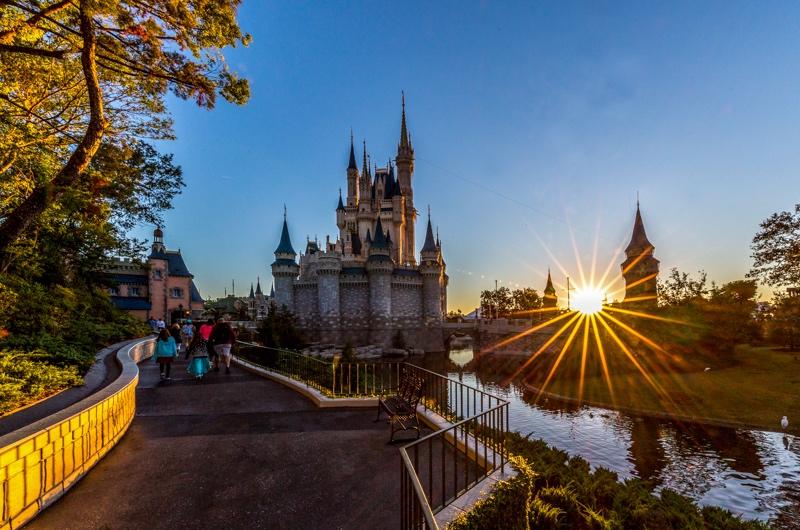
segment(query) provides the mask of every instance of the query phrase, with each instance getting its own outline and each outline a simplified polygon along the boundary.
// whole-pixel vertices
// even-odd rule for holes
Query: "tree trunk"
[[[97,75],[96,64],[96,38],[93,21],[86,5],[88,0],[82,0],[80,4],[80,26],[83,43],[81,54],[81,62],[90,104],[90,118],[86,132],[66,164],[47,187],[38,188],[19,206],[13,210],[0,226],[0,254],[5,254],[9,246],[15,242],[44,212],[51,201],[57,200],[63,195],[66,188],[73,184],[80,175],[88,166],[101,143],[107,123],[104,117],[102,94]]]

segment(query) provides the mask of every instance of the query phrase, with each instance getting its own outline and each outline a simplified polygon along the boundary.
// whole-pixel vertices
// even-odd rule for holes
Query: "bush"
[[[487,498],[477,503],[470,512],[462,514],[446,527],[452,530],[495,528],[501,529],[574,530],[694,529],[765,530],[770,525],[759,521],[745,521],[723,509],[706,507],[701,509],[688,498],[668,489],[663,489],[659,496],[653,494],[652,484],[638,479],[618,483],[616,474],[601,467],[592,472],[587,462],[579,457],[570,457],[563,451],[549,447],[541,440],[531,440],[512,432],[506,440],[511,456],[510,461],[519,474],[509,481],[498,483]]]
[[[20,407],[71,386],[82,386],[83,381],[76,367],[58,367],[34,358],[46,358],[46,352],[39,350],[30,353],[17,350],[0,351],[0,416],[5,415]]]

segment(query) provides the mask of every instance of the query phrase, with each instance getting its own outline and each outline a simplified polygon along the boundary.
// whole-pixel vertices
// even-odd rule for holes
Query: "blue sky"
[[[346,174],[351,126],[358,146],[365,140],[373,162],[380,166],[395,155],[399,137],[401,91],[405,91],[407,116],[416,156],[414,180],[418,248],[424,238],[427,205],[439,230],[450,280],[449,310],[476,308],[480,291],[495,285],[543,289],[548,266],[559,289],[569,276],[580,284],[579,261],[586,275],[595,260],[599,276],[611,263],[609,297],[622,287],[617,251],[628,244],[639,193],[644,221],[664,278],[672,266],[696,276],[701,269],[719,283],[743,278],[752,263],[749,245],[761,222],[774,212],[791,209],[798,200],[800,117],[800,4],[789,2],[515,2],[346,2],[273,2],[246,0],[240,9],[239,24],[254,37],[250,47],[225,51],[229,66],[251,82],[252,100],[238,108],[221,101],[211,113],[185,101],[170,100],[178,141],[160,144],[183,168],[187,186],[165,217],[165,243],[170,249],[180,248],[203,296],[219,297],[235,278],[237,294],[245,294],[258,276],[267,290],[286,203],[292,241],[297,252],[305,248],[306,236],[336,236],[335,209]],[[151,238],[153,227],[144,227],[135,235]]]

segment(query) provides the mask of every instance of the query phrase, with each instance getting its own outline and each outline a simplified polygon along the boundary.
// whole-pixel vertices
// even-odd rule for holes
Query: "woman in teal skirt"
[[[200,333],[194,334],[194,336],[187,350],[185,357],[187,360],[191,354],[192,358],[189,364],[188,371],[195,379],[202,379],[203,375],[209,371],[210,367],[208,349],[209,351],[208,341],[204,339]]]
[[[160,376],[162,380],[170,380],[170,372],[171,362],[177,357],[176,342],[166,329],[161,329],[158,338],[155,342],[153,355],[151,359],[160,364]]]

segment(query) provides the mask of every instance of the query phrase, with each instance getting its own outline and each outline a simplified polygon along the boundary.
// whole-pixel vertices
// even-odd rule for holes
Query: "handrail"
[[[247,358],[248,363],[302,382],[331,397],[374,397],[383,389],[397,386],[404,371],[411,371],[424,380],[422,404],[426,411],[430,411],[442,418],[435,426],[438,430],[401,448],[401,524],[403,528],[419,528],[438,529],[434,515],[498,469],[504,471],[508,461],[505,440],[509,418],[509,404],[507,400],[405,361],[383,361],[349,362],[321,360],[295,352],[244,342],[245,346],[274,352],[277,357],[266,359],[266,366]],[[420,457],[427,458],[427,466],[421,479]],[[434,478],[434,468],[442,473]],[[448,467],[453,469],[448,476]]]

